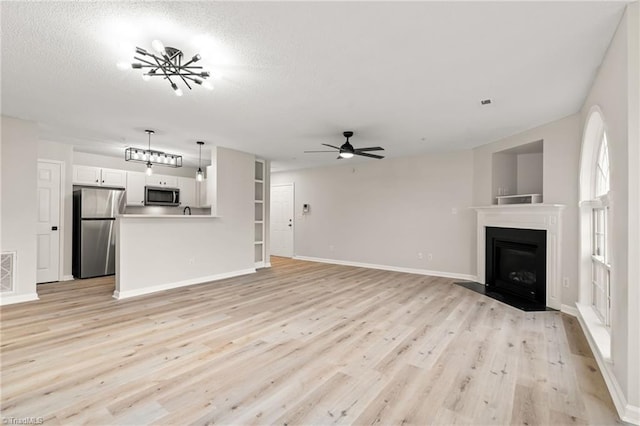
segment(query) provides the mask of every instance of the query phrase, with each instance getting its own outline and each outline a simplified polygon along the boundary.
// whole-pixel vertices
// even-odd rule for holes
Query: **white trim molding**
[[[613,371],[613,364],[611,360],[610,347],[610,338],[604,330],[597,331],[599,327],[604,329],[600,321],[596,319],[592,306],[577,304],[578,313],[577,318],[590,346],[603,377],[618,414],[623,421],[640,426],[640,407],[629,404],[621,387]]]
[[[546,230],[546,305],[551,308],[561,310],[561,289],[562,217],[562,212],[565,206],[553,204],[515,204],[509,205],[474,207],[477,212],[477,282],[485,285],[486,237],[486,227],[496,227],[523,229]]]
[[[13,294],[9,292],[0,293],[0,306],[8,305],[12,304],[21,303],[39,300],[37,293],[19,294]]]
[[[422,269],[401,267],[394,266],[348,261],[313,257],[307,256],[294,256],[293,259],[308,261],[340,265],[382,270],[407,273],[412,274],[432,276],[456,279],[472,281],[476,281],[476,277],[472,275]]]
[[[571,316],[576,317],[578,316],[578,312],[577,308],[569,305],[563,304],[561,304],[561,308],[560,311]]]
[[[246,269],[201,277],[175,282],[162,284],[154,286],[124,291],[115,290],[112,297],[119,300],[143,295],[182,287],[208,283],[224,279],[250,274],[257,271],[253,268]]]
[[[63,275],[60,281],[70,281],[74,280],[74,279],[73,275]]]

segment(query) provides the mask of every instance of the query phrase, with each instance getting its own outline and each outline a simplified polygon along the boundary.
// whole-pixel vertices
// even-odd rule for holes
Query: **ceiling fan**
[[[345,131],[343,135],[346,139],[346,141],[343,145],[339,147],[332,145],[323,143],[322,145],[332,148],[338,151],[339,154],[337,158],[339,159],[346,158],[351,158],[356,155],[378,159],[381,159],[385,157],[375,154],[371,154],[367,152],[372,151],[379,151],[385,149],[381,147],[375,147],[355,148],[349,143],[349,138],[353,136],[354,132],[350,131]],[[334,151],[303,151],[307,153],[336,152]]]

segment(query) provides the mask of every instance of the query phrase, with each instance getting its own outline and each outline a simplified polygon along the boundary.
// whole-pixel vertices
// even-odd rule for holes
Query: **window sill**
[[[579,313],[579,317],[587,335],[588,339],[598,351],[601,358],[606,362],[611,363],[611,337],[609,331],[599,318],[592,307],[584,304],[577,303],[576,306]]]

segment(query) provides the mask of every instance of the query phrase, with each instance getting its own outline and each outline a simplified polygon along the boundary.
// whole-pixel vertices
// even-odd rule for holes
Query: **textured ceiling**
[[[245,151],[273,160],[275,169],[310,167],[335,162],[335,154],[306,154],[302,151],[322,149],[320,143],[342,144],[342,130],[356,131],[351,141],[356,147],[382,145],[389,157],[471,148],[574,113],[580,108],[625,7],[625,2],[445,2],[279,2],[1,2],[2,68],[2,114],[39,122],[42,138],[76,145],[75,150],[121,156],[124,146],[146,146],[145,128],[156,129],[152,147],[183,153],[191,163],[197,159],[196,140]],[[176,98],[167,81],[142,81],[140,70],[120,71],[115,65],[117,61],[134,59],[121,48],[126,44],[150,50],[154,38],[183,50],[188,58],[199,51],[206,69],[217,75],[214,92],[197,87]],[[491,97],[493,104],[483,107],[478,101]]]

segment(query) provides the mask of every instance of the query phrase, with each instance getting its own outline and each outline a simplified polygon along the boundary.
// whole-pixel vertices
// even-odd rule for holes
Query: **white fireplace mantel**
[[[551,308],[561,310],[561,254],[562,250],[561,231],[561,222],[564,205],[550,204],[515,204],[513,205],[501,205],[474,207],[477,212],[477,279],[479,283],[485,284],[486,238],[486,227],[495,227],[542,230],[546,230],[546,305]]]

